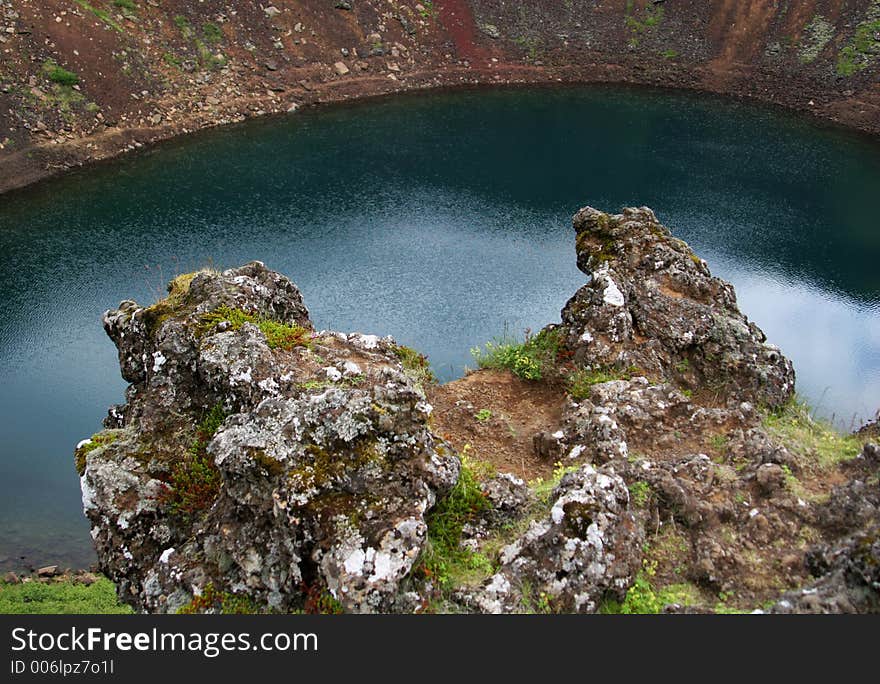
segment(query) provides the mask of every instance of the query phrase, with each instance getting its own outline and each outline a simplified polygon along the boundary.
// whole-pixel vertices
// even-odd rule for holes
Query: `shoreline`
[[[151,128],[137,127],[119,128],[57,144],[35,144],[0,158],[0,195],[25,190],[77,170],[87,170],[134,152],[151,150],[161,144],[184,138],[200,132],[258,120],[269,120],[293,114],[298,110],[361,104],[393,97],[502,89],[543,88],[554,89],[587,87],[630,88],[710,96],[776,111],[783,115],[793,115],[823,129],[849,132],[880,144],[880,120],[839,117],[829,110],[833,100],[820,106],[797,105],[772,91],[742,93],[733,88],[716,87],[699,78],[699,73],[647,74],[647,79],[634,74],[625,66],[606,64],[552,68],[500,63],[494,70],[457,67],[408,73],[406,81],[367,76],[313,83],[308,90],[298,85],[289,86],[292,94],[283,98],[237,98],[219,105],[228,112],[218,117],[189,112],[178,120]]]

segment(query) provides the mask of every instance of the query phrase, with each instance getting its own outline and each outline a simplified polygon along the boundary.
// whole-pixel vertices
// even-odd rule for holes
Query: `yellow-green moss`
[[[437,382],[436,378],[431,369],[429,363],[427,356],[409,347],[402,345],[396,345],[393,350],[395,354],[401,362],[405,372],[415,384],[417,386],[423,389],[427,386]]]
[[[122,430],[105,430],[95,434],[84,444],[75,450],[75,466],[77,471],[80,476],[84,475],[88,453],[97,449],[108,445],[116,441],[122,432]]]
[[[266,337],[269,347],[290,350],[296,347],[311,347],[311,330],[301,325],[283,323],[267,317],[246,312],[240,309],[223,306],[201,316],[200,323],[197,330],[198,334],[204,334],[222,322],[228,323],[231,330],[238,330],[246,323],[251,323],[260,329]]]
[[[764,425],[770,435],[782,443],[789,451],[814,460],[820,467],[830,467],[837,463],[854,458],[860,453],[864,443],[863,439],[855,435],[845,435],[838,431],[827,421],[812,417],[810,408],[801,401],[794,399],[777,410],[764,415]]]
[[[180,614],[200,614],[208,612],[223,614],[252,614],[265,612],[248,596],[217,590],[212,583],[207,583],[203,589],[201,595],[193,597],[191,601],[176,612]]]

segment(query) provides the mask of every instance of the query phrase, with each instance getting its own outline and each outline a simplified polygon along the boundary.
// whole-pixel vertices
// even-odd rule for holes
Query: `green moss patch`
[[[86,465],[87,455],[91,452],[97,449],[108,445],[117,440],[122,430],[105,430],[94,435],[84,444],[76,449],[74,458],[77,472],[81,476],[84,474]]]
[[[208,612],[220,614],[252,614],[265,612],[248,596],[217,590],[212,583],[208,583],[203,589],[201,595],[194,597],[189,603],[178,610],[177,614],[200,614]]]
[[[231,330],[239,330],[246,323],[251,323],[260,329],[266,337],[269,348],[291,350],[296,347],[311,347],[311,330],[300,325],[283,323],[270,318],[249,313],[242,310],[223,306],[202,316],[198,329],[199,334],[204,334],[222,322],[226,322]]]

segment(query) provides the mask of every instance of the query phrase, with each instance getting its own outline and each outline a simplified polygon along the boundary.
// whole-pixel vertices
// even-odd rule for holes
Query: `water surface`
[[[880,146],[875,141],[792,117],[715,98],[637,90],[596,88],[462,93],[401,98],[317,111],[205,133],[0,199],[0,528],[0,568],[54,561],[82,566],[93,558],[72,461],[73,444],[97,430],[108,405],[123,400],[114,347],[101,330],[99,315],[125,298],[153,301],[173,275],[206,265],[228,267],[259,258],[298,283],[318,327],[386,334],[427,352],[442,379],[456,378],[469,361],[468,349],[505,330],[518,331],[558,320],[559,310],[585,278],[575,267],[571,215],[584,204],[615,211],[626,205],[646,205],[737,288],[741,306],[795,362],[799,391],[824,414],[847,426],[880,408],[880,233],[875,204],[880,185]]]

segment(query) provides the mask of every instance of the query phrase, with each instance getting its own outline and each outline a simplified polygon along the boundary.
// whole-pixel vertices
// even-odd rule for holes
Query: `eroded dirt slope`
[[[873,132],[880,130],[880,0],[800,0],[790,3],[668,0],[655,4],[649,0],[435,0],[281,0],[264,4],[232,0],[194,3],[171,0],[0,0],[0,191],[27,184],[58,171],[185,132],[311,104],[421,88],[481,83],[615,81],[686,87],[752,97],[781,104]]]

